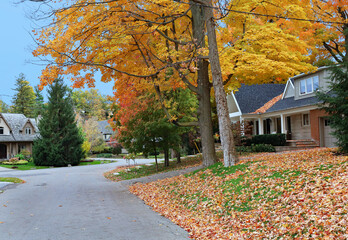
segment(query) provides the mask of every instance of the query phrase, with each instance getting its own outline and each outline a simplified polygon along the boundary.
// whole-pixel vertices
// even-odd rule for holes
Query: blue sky
[[[11,100],[14,93],[13,88],[15,88],[15,81],[19,74],[23,73],[32,86],[38,85],[40,73],[44,66],[40,66],[29,63],[35,60],[31,53],[31,52],[34,47],[34,43],[29,33],[30,33],[34,24],[26,15],[30,12],[30,6],[33,7],[36,3],[27,3],[19,5],[13,4],[19,0],[0,0],[0,23],[1,28],[0,43],[0,99],[9,104],[11,104]],[[112,95],[112,83],[103,83],[97,80],[96,87],[103,95]],[[71,82],[67,79],[65,79],[67,84],[71,86]]]

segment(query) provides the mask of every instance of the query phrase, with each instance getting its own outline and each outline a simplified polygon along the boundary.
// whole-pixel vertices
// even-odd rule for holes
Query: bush
[[[274,146],[273,146],[269,144],[252,144],[251,146],[252,152],[275,152],[275,150]]]
[[[24,165],[28,163],[29,162],[25,160],[11,161],[11,158],[10,161],[1,163],[7,165]]]
[[[246,138],[242,139],[243,145],[247,146],[251,146],[253,144],[269,144],[273,146],[285,146],[286,142],[286,135],[284,134],[266,134],[262,135],[255,135],[251,137],[253,138]]]
[[[14,156],[16,157],[14,158],[18,158],[20,160],[24,160],[25,158],[23,154],[21,153]]]
[[[269,144],[253,144],[250,146],[240,146],[236,147],[236,151],[239,152],[275,152],[275,147]]]
[[[99,153],[101,154],[97,154],[96,157],[99,158],[112,158],[112,154],[110,153]]]
[[[31,156],[31,152],[29,150],[25,149],[20,152],[22,153],[20,153],[23,158],[19,158],[22,159],[28,160]]]
[[[114,144],[116,145],[112,147],[112,153],[118,155],[120,155],[122,152],[122,146],[119,144]]]

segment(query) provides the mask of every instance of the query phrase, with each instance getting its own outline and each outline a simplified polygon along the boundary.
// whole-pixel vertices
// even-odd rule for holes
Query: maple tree
[[[81,114],[83,116],[87,118],[95,117],[99,120],[104,120],[108,119],[108,117],[110,109],[110,102],[109,102],[107,97],[100,94],[98,90],[94,89],[89,89],[91,90],[86,90],[84,91],[80,90],[76,90],[72,92],[72,99],[74,104],[75,110]]]
[[[94,75],[96,71],[101,71],[103,81],[115,81],[114,88],[118,91],[127,84],[132,84],[134,88],[157,93],[159,100],[163,91],[173,88],[188,88],[196,94],[199,102],[199,121],[203,147],[204,165],[214,164],[215,155],[214,142],[212,135],[210,98],[209,63],[206,57],[209,53],[214,88],[218,106],[220,119],[224,119],[220,124],[223,141],[226,151],[226,165],[232,164],[233,144],[228,115],[224,90],[222,84],[223,79],[231,91],[242,82],[253,83],[264,81],[279,82],[294,74],[310,70],[310,65],[306,63],[307,45],[299,40],[287,48],[282,48],[275,42],[257,41],[253,38],[257,32],[260,40],[265,29],[274,33],[281,31],[280,27],[271,24],[269,28],[263,27],[270,24],[267,19],[251,17],[250,31],[240,31],[246,24],[237,24],[238,29],[233,28],[234,22],[218,25],[218,13],[214,13],[212,8],[207,6],[213,4],[208,1],[174,1],[164,0],[151,2],[137,1],[123,1],[70,1],[71,4],[54,12],[54,24],[41,30],[37,38],[38,46],[33,55],[43,57],[48,55],[54,59],[42,73],[41,82],[43,86],[50,83],[59,74],[71,75],[76,88],[85,85],[94,86]],[[285,32],[277,35],[279,39],[286,38],[284,46],[297,38]],[[221,74],[215,74],[220,67],[217,61],[217,50],[221,56]],[[245,9],[244,2],[232,6],[237,9]],[[270,72],[275,69],[280,73],[272,77]],[[258,75],[252,74],[252,69],[258,69]],[[253,1],[254,4],[262,5],[262,1]],[[206,25],[209,30],[209,34],[205,35]],[[263,74],[266,76],[261,79],[256,79]],[[264,6],[258,7],[265,12]],[[214,36],[216,29],[219,37]],[[133,93],[123,92],[126,96]],[[282,63],[277,69],[277,63]],[[231,51],[235,54],[226,54]],[[248,73],[242,70],[249,69]],[[167,115],[171,121],[172,116]],[[240,54],[243,58],[239,59]]]

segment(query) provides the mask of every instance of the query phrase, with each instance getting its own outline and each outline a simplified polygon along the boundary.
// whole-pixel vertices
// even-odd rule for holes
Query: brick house
[[[287,135],[288,142],[296,145],[307,144],[312,146],[335,147],[335,138],[330,134],[332,130],[329,125],[329,121],[325,112],[319,109],[318,104],[319,102],[315,95],[315,91],[319,88],[328,91],[328,83],[329,71],[327,67],[320,67],[316,72],[307,74],[300,74],[289,79],[286,84],[265,84],[248,86],[244,85],[236,92],[228,95],[228,103],[230,115],[232,122],[248,122],[252,127],[252,134],[256,135],[260,134],[283,133]]]
[[[32,152],[32,147],[34,139],[37,137],[38,133],[37,123],[35,119],[25,117],[23,114],[4,113],[0,113],[0,159],[8,159],[14,156],[19,153],[25,149]]]

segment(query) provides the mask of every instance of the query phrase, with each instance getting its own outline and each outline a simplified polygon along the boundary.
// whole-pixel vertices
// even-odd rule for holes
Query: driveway
[[[0,196],[0,240],[95,240],[99,239],[134,240],[159,239],[172,240],[189,239],[187,232],[152,210],[139,199],[128,191],[128,185],[132,182],[111,182],[103,177],[103,173],[125,164],[124,159],[110,164],[48,169],[40,170],[21,171],[4,169],[0,169],[0,177],[19,177],[27,182],[24,184],[7,186]],[[149,163],[155,160],[138,160],[139,163]]]

